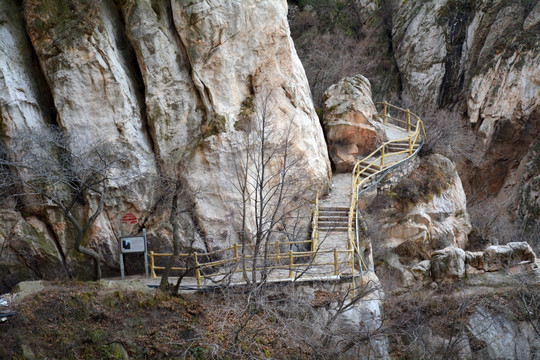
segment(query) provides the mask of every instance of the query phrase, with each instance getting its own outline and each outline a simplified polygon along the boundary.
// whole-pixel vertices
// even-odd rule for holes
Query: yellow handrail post
[[[409,152],[409,156],[413,154],[412,153],[413,144],[411,136],[408,140]]]
[[[293,252],[291,249],[289,252],[289,278],[293,278]]]
[[[384,164],[385,150],[385,146],[383,145],[381,149],[381,166],[380,164],[381,169],[384,168]]]
[[[155,266],[154,255],[154,251],[150,251],[149,253],[150,259],[150,278],[157,278],[156,274],[155,273]]]
[[[407,132],[410,132],[410,111],[408,108],[406,113],[407,115]]]
[[[334,275],[338,275],[338,254],[337,249],[334,249]]]
[[[317,190],[316,194],[315,207],[315,211],[313,215],[312,228],[312,251],[316,251],[318,247],[318,227],[319,207],[318,201],[319,199],[319,193]]]
[[[239,258],[238,249],[238,244],[236,243],[233,244],[234,253],[235,269],[234,271],[237,271],[238,267]]]
[[[199,264],[198,259],[198,255],[196,251],[194,254],[194,258],[196,270],[196,277],[198,288],[202,287],[201,286],[201,278]]]
[[[383,117],[383,123],[386,123],[387,111],[387,103],[385,100],[384,104]]]

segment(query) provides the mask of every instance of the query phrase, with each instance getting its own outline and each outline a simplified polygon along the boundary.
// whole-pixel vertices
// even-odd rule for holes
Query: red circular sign
[[[122,222],[124,223],[135,224],[137,223],[137,217],[132,213],[126,213],[122,218]]]

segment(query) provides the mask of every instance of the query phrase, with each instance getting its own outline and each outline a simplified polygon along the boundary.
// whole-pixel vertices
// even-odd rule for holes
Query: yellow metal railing
[[[319,194],[317,190],[315,202],[315,207],[312,218],[312,235],[311,233],[312,246],[311,250],[314,251],[318,250],[319,240],[318,223],[320,211],[319,206]]]
[[[186,265],[182,267],[173,267],[172,270],[179,271],[194,271],[198,287],[202,287],[202,278],[211,279],[218,282],[227,276],[231,276],[236,273],[244,273],[244,265],[247,273],[276,270],[288,270],[288,275],[280,278],[289,280],[294,279],[295,270],[300,273],[314,267],[325,267],[329,268],[322,271],[317,271],[317,276],[330,275],[341,275],[340,270],[344,265],[353,272],[349,275],[354,275],[354,267],[352,250],[335,250],[319,251],[310,240],[296,242],[278,242],[268,244],[268,248],[274,248],[275,252],[262,256],[255,257],[250,254],[239,256],[243,245],[235,244],[228,248],[206,253],[179,254],[179,259]],[[153,278],[157,277],[155,270],[164,270],[166,266],[156,266],[156,258],[171,257],[172,253],[156,253],[150,250],[150,276]],[[294,251],[280,252],[280,246],[303,244],[301,243],[310,243],[312,250],[308,251]],[[333,261],[318,262],[316,255],[321,258],[323,254],[333,254]],[[211,259],[220,255],[226,258],[212,261],[202,261],[202,259]],[[347,260],[339,260],[339,254],[346,254]],[[254,245],[246,245],[246,250],[253,250]],[[252,268],[253,260],[260,265]],[[233,256],[227,257],[226,252],[231,252]]]
[[[408,109],[404,109],[384,102],[376,105],[383,105],[383,111],[379,116],[384,124],[396,127],[403,131],[407,131],[407,136],[402,138],[387,141],[380,146],[370,154],[356,163],[353,169],[351,183],[351,198],[348,225],[348,247],[357,253],[363,266],[367,271],[367,267],[362,258],[355,240],[354,228],[356,212],[358,191],[359,187],[375,178],[381,173],[392,166],[411,157],[416,144],[422,142],[422,133],[425,138],[425,131],[422,120]],[[390,108],[397,111],[405,115],[405,119],[397,118],[389,115],[388,110]],[[400,154],[406,154],[405,159],[400,159],[391,163],[388,158]],[[372,173],[367,176],[362,178],[362,174]],[[392,152],[392,148],[398,150]]]

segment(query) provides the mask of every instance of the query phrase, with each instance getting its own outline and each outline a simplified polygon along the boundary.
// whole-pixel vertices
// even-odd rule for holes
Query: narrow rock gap
[[[55,246],[57,249],[61,257],[64,268],[69,279],[73,279],[73,277],[67,265],[66,260],[66,256],[58,238],[58,237],[51,225],[44,218],[40,220],[46,225],[46,226],[49,231],[52,235]]]
[[[445,70],[439,90],[439,97],[437,102],[439,107],[449,106],[457,103],[464,90],[464,86],[465,74],[460,65],[463,52],[467,36],[467,31],[473,18],[471,11],[458,10],[456,14],[450,17],[447,24],[447,31],[449,32],[447,46],[447,53],[444,62]]]
[[[113,36],[118,37],[115,43],[125,45],[125,49],[117,52],[127,66],[124,70],[129,73],[129,77],[133,80],[134,88],[133,90],[137,98],[140,105],[140,115],[142,126],[148,140],[152,154],[154,155],[154,160],[156,164],[159,162],[157,151],[156,141],[153,137],[147,113],[146,94],[146,85],[135,49],[131,39],[127,32],[126,21],[122,14],[122,12],[118,7],[113,4],[114,15],[119,23],[121,31],[116,32]]]
[[[24,15],[23,6],[23,2],[19,1],[18,5],[21,22],[24,24],[26,41],[28,45],[28,54],[32,63],[33,77],[39,90],[37,94],[39,96],[38,100],[40,109],[43,113],[45,121],[49,125],[60,127],[58,120],[58,112],[54,100],[54,96],[50,82],[32,42],[28,34],[28,24]]]
[[[167,4],[167,17],[170,23],[171,32],[175,41],[183,56],[185,60],[186,58],[185,65],[190,68],[188,70],[192,80],[194,86],[195,92],[199,98],[199,102],[204,109],[205,113],[206,123],[212,118],[212,111],[209,105],[207,97],[205,95],[204,86],[205,85],[201,86],[202,83],[196,74],[196,72],[192,65],[187,48],[178,32],[174,23],[174,15],[170,1]]]

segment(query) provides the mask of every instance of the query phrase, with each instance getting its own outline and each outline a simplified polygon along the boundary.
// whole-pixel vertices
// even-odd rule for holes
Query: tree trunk
[[[94,260],[94,265],[95,267],[94,272],[95,278],[93,279],[97,281],[101,279],[100,258],[98,253],[92,250],[87,248],[80,245],[84,236],[84,232],[80,231],[78,231],[75,243],[75,250],[85,255],[92,257]]]
[[[165,291],[169,289],[169,284],[168,279],[173,266],[175,261],[178,257],[179,253],[180,236],[179,235],[180,226],[178,222],[178,199],[181,186],[178,181],[175,185],[175,190],[172,202],[171,214],[170,215],[169,220],[172,225],[173,229],[173,253],[168,262],[163,272],[159,287],[161,290]]]

